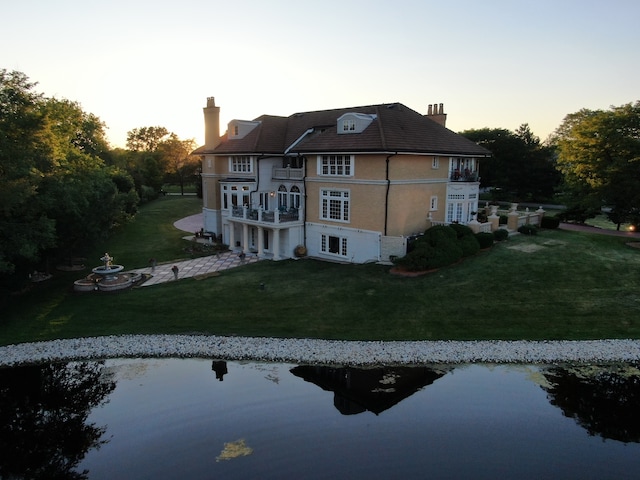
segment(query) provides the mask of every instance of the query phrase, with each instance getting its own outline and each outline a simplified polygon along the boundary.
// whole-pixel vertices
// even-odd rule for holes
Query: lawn
[[[75,294],[70,286],[82,273],[59,272],[54,279],[15,299],[0,323],[0,344],[59,338],[115,334],[192,333],[259,336],[383,340],[443,339],[460,340],[483,339],[561,339],[640,338],[640,250],[627,246],[624,238],[556,230],[543,230],[536,236],[518,235],[456,265],[414,278],[391,275],[389,266],[337,264],[309,259],[260,262],[233,269],[203,280],[189,279],[112,294]],[[128,268],[144,266],[152,255],[161,262],[185,257],[183,234],[171,225],[176,219],[200,211],[198,199],[167,196],[142,208],[137,220],[97,249],[95,255],[107,251]]]

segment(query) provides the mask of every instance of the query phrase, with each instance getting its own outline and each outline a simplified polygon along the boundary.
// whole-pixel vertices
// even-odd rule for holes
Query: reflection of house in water
[[[367,368],[314,366],[299,366],[291,369],[291,373],[328,391],[334,391],[334,406],[344,415],[358,414],[368,410],[377,415],[393,406],[422,388],[429,385],[447,373],[445,369],[433,369],[425,367],[389,367]]]
[[[212,363],[212,371],[214,371],[216,375],[216,379],[220,381],[224,381],[223,380],[224,375],[228,373],[227,365],[226,361],[213,360]]]

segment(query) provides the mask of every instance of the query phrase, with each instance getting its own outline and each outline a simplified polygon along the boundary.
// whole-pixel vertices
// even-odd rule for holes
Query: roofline
[[[470,157],[481,157],[485,158],[493,156],[490,152],[484,153],[470,153],[448,152],[438,152],[436,151],[426,152],[395,150],[369,150],[371,151],[364,150],[350,151],[338,150],[334,151],[322,150],[323,151],[311,151],[291,152],[300,155],[327,154],[353,154],[351,155],[363,154],[398,155],[398,154],[421,156],[447,156]]]

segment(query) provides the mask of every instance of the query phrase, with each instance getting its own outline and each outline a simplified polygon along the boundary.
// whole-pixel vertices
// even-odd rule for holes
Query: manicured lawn
[[[107,295],[73,293],[71,284],[83,274],[64,273],[17,299],[0,321],[0,344],[28,341],[96,335],[139,333],[202,333],[206,334],[384,340],[439,339],[561,339],[640,338],[640,250],[626,246],[624,238],[556,230],[542,230],[536,237],[516,236],[454,266],[411,279],[389,274],[389,266],[337,264],[312,260],[264,261],[231,270],[203,280],[189,279]],[[144,266],[152,255],[162,262],[184,257],[182,233],[171,225],[176,219],[200,211],[199,201],[192,198],[167,197],[144,207],[135,223],[127,227],[95,252],[107,251],[128,268]]]

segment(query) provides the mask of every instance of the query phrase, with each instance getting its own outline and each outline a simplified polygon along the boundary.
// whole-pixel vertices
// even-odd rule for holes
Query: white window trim
[[[229,173],[237,173],[252,174],[254,169],[254,159],[252,156],[242,155],[235,155],[229,157]]]
[[[437,211],[438,209],[438,197],[436,196],[431,196],[430,201],[430,211]]]
[[[348,258],[348,238],[336,235],[324,234],[320,234],[320,252],[324,254],[329,255],[335,256],[343,258]],[[339,252],[331,252],[329,249],[329,237],[334,237],[338,239],[339,243]]]
[[[317,174],[320,176],[354,177],[355,160],[354,155],[339,155],[332,154],[328,155],[317,155]],[[343,173],[338,173],[341,167]],[[339,161],[343,163],[339,166]],[[348,174],[344,172],[348,170]],[[335,162],[332,164],[332,160]]]
[[[439,157],[435,156],[433,156],[432,161],[432,169],[439,169]]]
[[[350,195],[350,190],[334,189],[324,188],[320,190],[320,205],[319,216],[321,220],[344,223],[350,223],[351,200]],[[331,201],[336,201],[340,202],[339,212],[340,210],[340,218],[331,218],[330,214],[331,212]],[[331,192],[340,193],[340,195],[331,195]],[[345,208],[346,210],[346,220],[345,217]]]

